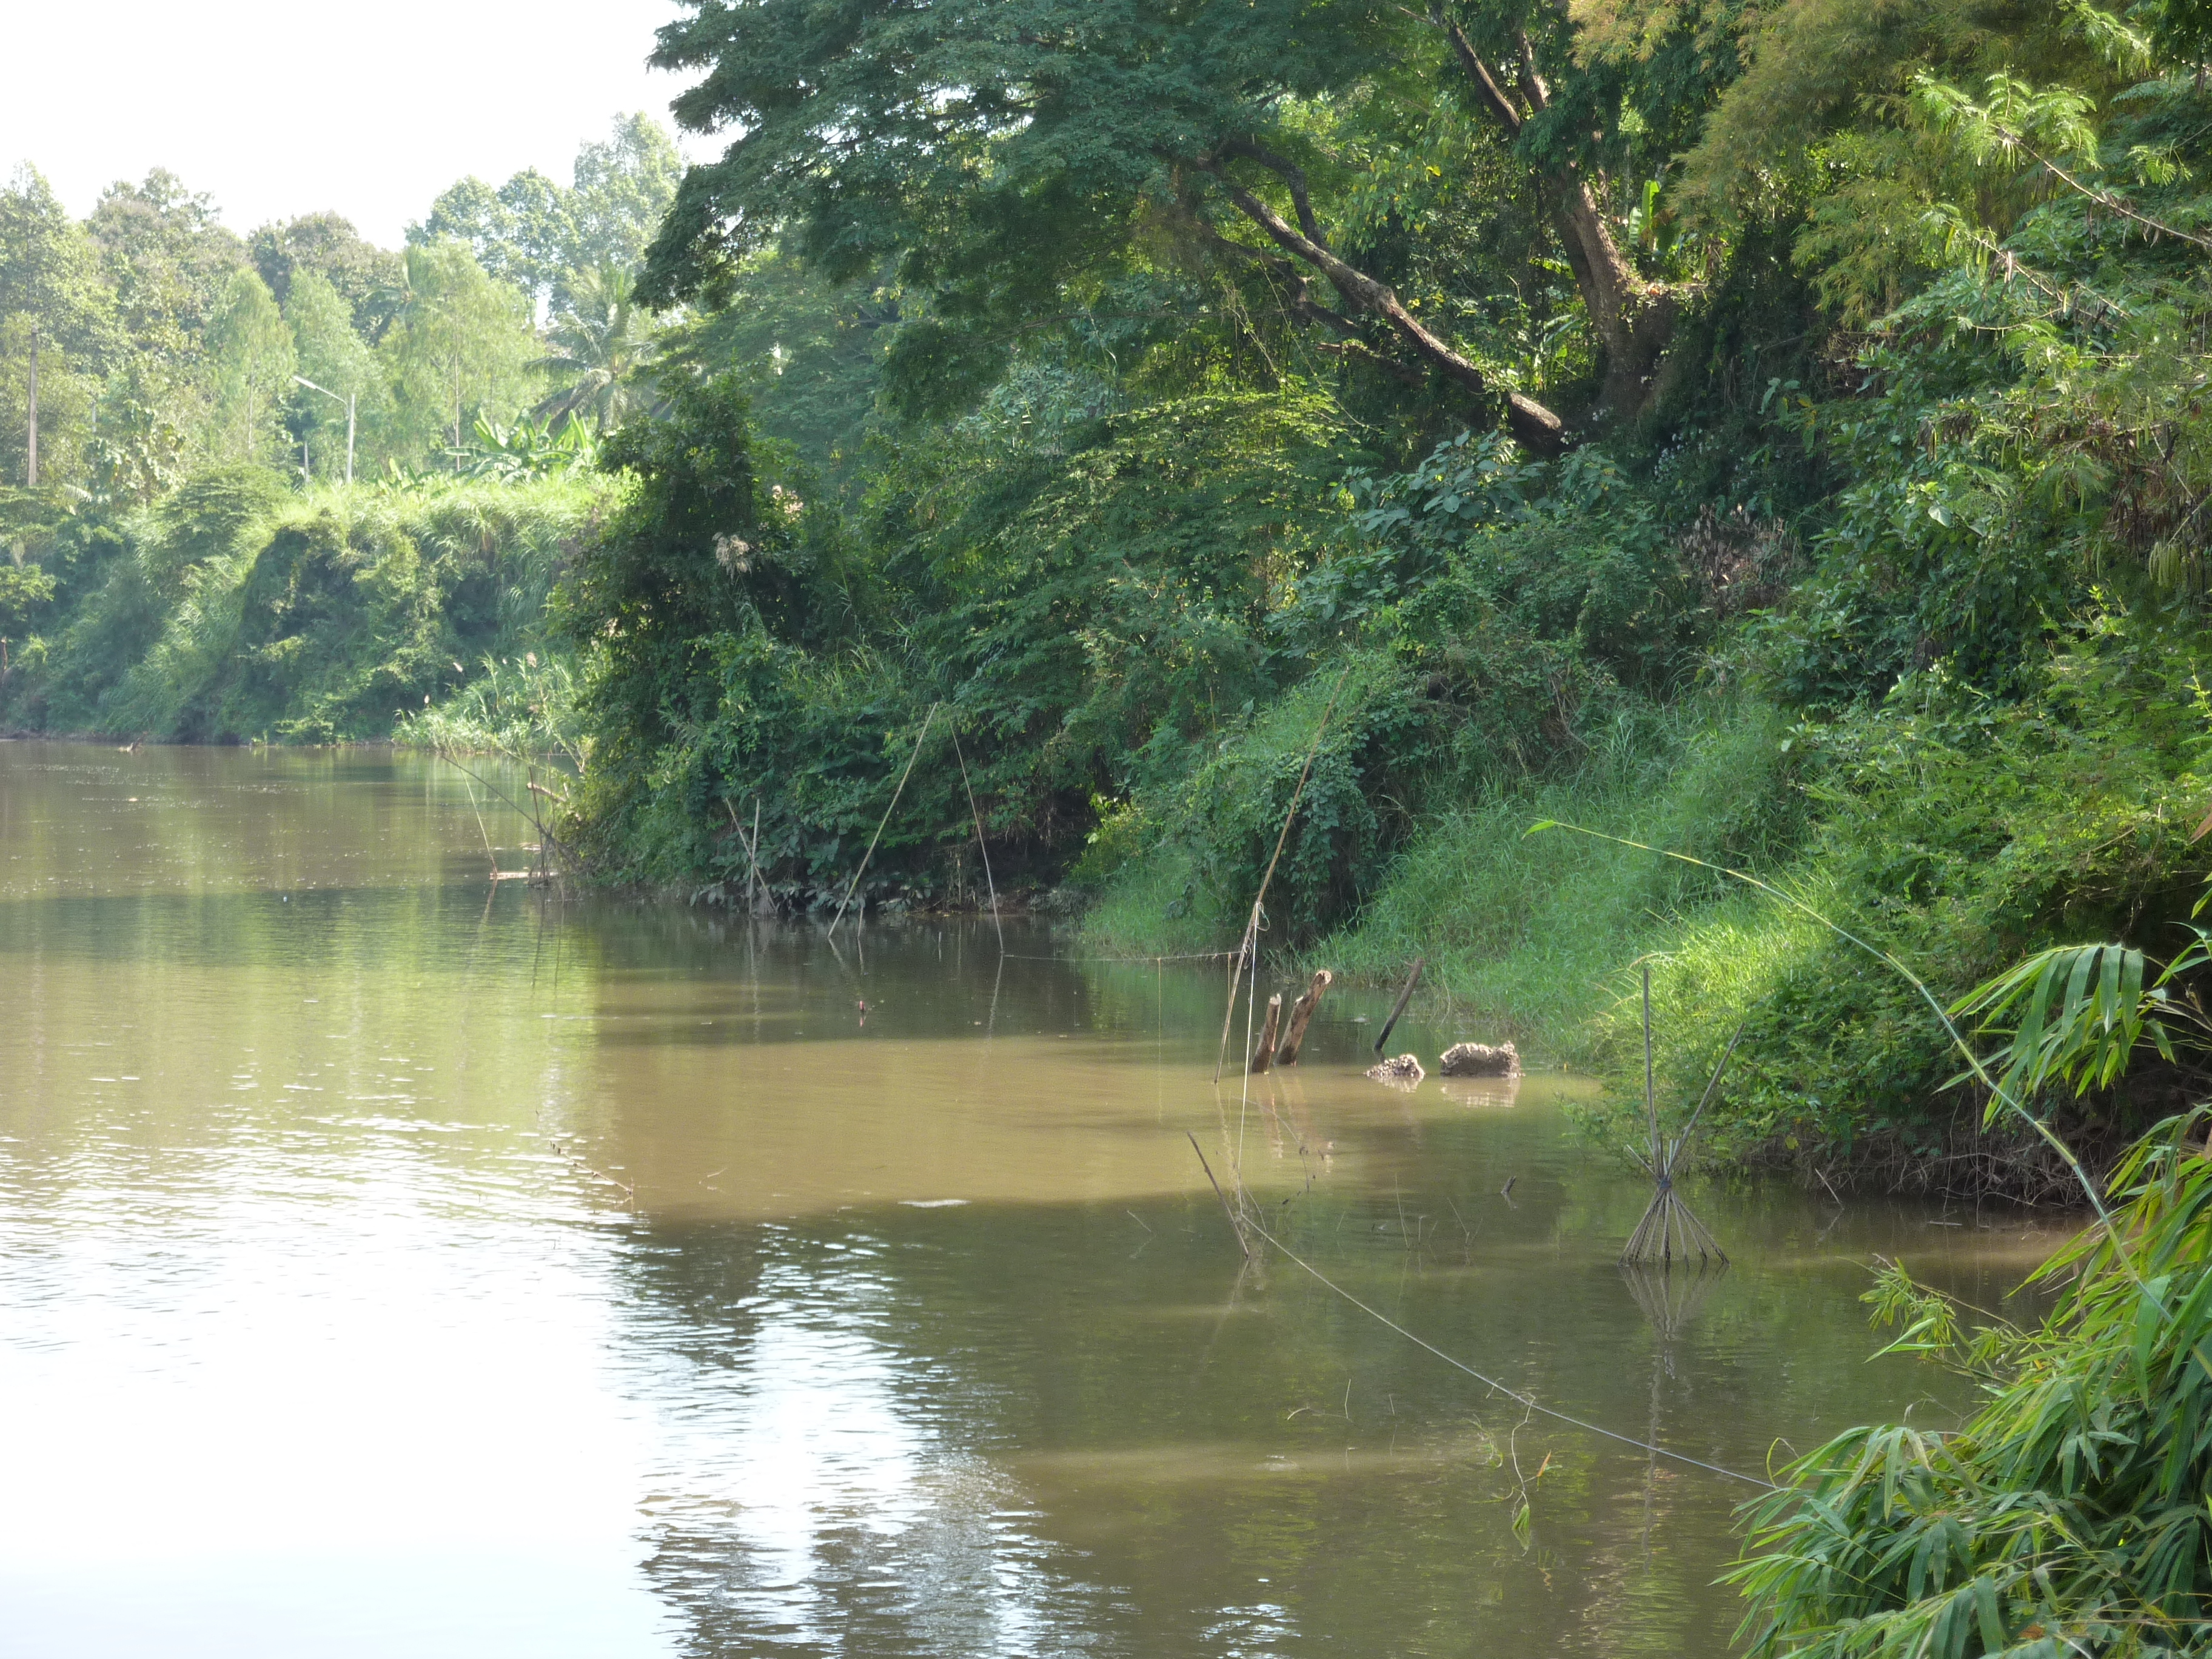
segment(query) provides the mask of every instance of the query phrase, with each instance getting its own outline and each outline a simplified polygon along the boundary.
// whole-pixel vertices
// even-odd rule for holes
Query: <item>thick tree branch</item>
[[[1310,348],[1322,353],[1361,362],[1406,385],[1418,387],[1426,383],[1428,374],[1419,367],[1383,356],[1358,339],[1349,339],[1340,342],[1316,343]]]
[[[1185,212],[1186,221],[1212,248],[1264,271],[1268,278],[1290,290],[1281,302],[1285,313],[1300,321],[1322,323],[1348,338],[1356,338],[1361,331],[1356,319],[1320,303],[1310,295],[1310,278],[1289,258],[1224,237],[1199,213]]]
[[[1532,110],[1540,112],[1549,107],[1550,100],[1548,88],[1537,66],[1528,31],[1524,28],[1517,32],[1520,87]]]
[[[1571,165],[1542,169],[1540,174],[1553,222],[1603,354],[1602,410],[1623,415],[1643,406],[1659,359],[1671,338],[1680,299],[1672,290],[1644,283],[1613,236],[1587,177]],[[1449,41],[1455,56],[1483,104],[1510,137],[1518,137],[1529,121],[1550,107],[1551,95],[1526,28],[1516,31],[1517,91],[1527,106],[1527,113],[1506,94],[1456,21],[1437,3],[1429,15]]]
[[[1224,141],[1218,153],[1243,156],[1271,170],[1284,179],[1291,192],[1300,225],[1307,237],[1317,245],[1327,246],[1327,238],[1322,234],[1310,204],[1306,178],[1303,169],[1285,158],[1269,152],[1249,138],[1236,138]]]
[[[1517,137],[1524,123],[1521,112],[1503,91],[1459,24],[1439,10],[1432,11],[1431,16],[1444,31],[1464,71],[1475,86],[1492,116],[1500,123],[1510,137]]]
[[[1207,156],[1195,164],[1218,179],[1232,204],[1281,249],[1319,270],[1349,302],[1384,319],[1422,357],[1445,377],[1476,396],[1488,398],[1493,392],[1482,371],[1419,322],[1389,285],[1359,271],[1282,218],[1273,209],[1231,177],[1218,160]],[[1516,437],[1531,449],[1547,455],[1558,453],[1565,441],[1565,425],[1555,413],[1516,391],[1507,392],[1508,422]]]

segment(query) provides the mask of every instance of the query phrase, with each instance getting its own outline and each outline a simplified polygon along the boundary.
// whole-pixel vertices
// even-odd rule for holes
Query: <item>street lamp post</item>
[[[350,486],[354,481],[356,394],[349,393],[343,397],[301,376],[295,374],[291,377],[296,384],[343,402],[347,407],[348,429],[346,462],[346,482]]]

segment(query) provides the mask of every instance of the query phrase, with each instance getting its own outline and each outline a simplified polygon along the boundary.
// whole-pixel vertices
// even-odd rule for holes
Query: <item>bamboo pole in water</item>
[[[1247,1234],[1243,1217],[1232,1206],[1227,1195],[1214,1176],[1193,1133],[1187,1131],[1187,1134],[1214,1191],[1219,1200],[1248,1261],[1253,1256],[1253,1249]]]
[[[991,911],[1002,954],[1004,943],[1003,930],[982,826],[958,739],[956,723],[952,728],[952,737],[963,777],[963,787],[970,804],[972,817],[990,897]]]
[[[1650,1140],[1650,1162],[1654,1175],[1664,1177],[1662,1141],[1656,1113],[1650,969],[1648,963],[1643,967],[1641,979],[1644,1088]]]
[[[1308,1024],[1324,993],[1333,981],[1334,975],[1329,969],[1316,969],[1307,990],[1294,1005],[1283,1041],[1275,1055],[1275,1064],[1278,1067],[1297,1064]]]
[[[925,719],[925,723],[892,798],[841,903],[830,931],[833,935],[842,918],[890,816],[894,811],[925,741],[940,703],[933,702]]]
[[[1282,1004],[1281,994],[1271,995],[1259,1042],[1251,1054],[1248,1066],[1248,1073],[1256,1075],[1267,1072],[1272,1064]]]
[[[1322,740],[1351,667],[1347,665],[1333,690],[1307,754],[1273,852],[1252,906],[1247,927],[1231,964],[1228,999],[1213,1080],[1218,1084],[1225,1062],[1226,1047],[1233,1018],[1235,994],[1241,975],[1255,951],[1265,897],[1287,840],[1287,836]]]
[[[1701,1263],[1716,1259],[1725,1266],[1729,1259],[1710,1231],[1675,1191],[1672,1175],[1745,1027],[1741,1022],[1684,1133],[1669,1142],[1662,1135],[1656,1115],[1648,965],[1642,971],[1646,1107],[1650,1146],[1648,1164],[1656,1183],[1655,1194],[1619,1258],[1624,1266],[1650,1261],[1670,1267],[1678,1254],[1686,1263],[1693,1250]]]
[[[1416,957],[1406,983],[1375,1042],[1374,1052],[1380,1055],[1394,1028],[1405,1010],[1420,980],[1425,959]]]
[[[749,841],[744,825],[733,804],[726,799],[726,807],[732,819],[734,831],[748,857],[747,889],[747,906],[749,915],[756,910],[756,881],[764,890],[764,878],[760,876],[757,854],[759,804],[757,798],[754,831]]]

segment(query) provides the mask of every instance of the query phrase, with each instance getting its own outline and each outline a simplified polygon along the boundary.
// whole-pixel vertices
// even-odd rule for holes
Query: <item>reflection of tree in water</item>
[[[642,1291],[644,1391],[661,1405],[660,1464],[646,1504],[647,1578],[685,1620],[684,1651],[716,1657],[765,1651],[867,1655],[1042,1655],[1089,1649],[1110,1618],[1101,1593],[1057,1575],[1012,1483],[948,1435],[990,1404],[948,1366],[902,1345],[895,1315],[902,1299],[874,1243],[805,1239],[772,1224],[657,1234],[631,1257]]]
[[[919,1210],[883,1204],[778,1224],[660,1222],[634,1235],[622,1352],[654,1427],[643,1571],[678,1619],[688,1654],[1248,1654],[1522,1649],[1563,1655],[1676,1652],[1717,1644],[1729,1616],[1708,1583],[1729,1548],[1727,1496],[1656,1480],[1656,1506],[1678,1509],[1645,1567],[1638,1528],[1643,1459],[1545,1431],[1536,1548],[1525,1554],[1508,1528],[1510,1484],[1483,1452],[1506,1425],[1468,1381],[1295,1273],[1233,1290],[1240,1257],[1211,1191],[1189,1193]],[[1215,1132],[1233,1135],[1241,1109],[1250,1160],[1314,1161],[1316,1180],[1274,1182],[1282,1237],[1422,1334],[1623,1429],[1644,1417],[1646,1379],[1620,1360],[1641,1319],[1606,1271],[1561,1263],[1577,1188],[1546,1174],[1541,1138],[1465,1101],[1413,1121],[1334,1101],[1317,1069],[1224,1097]],[[1004,1040],[1118,1023],[1136,1033],[1121,1060],[1194,1071],[1175,1033],[1197,1031],[1209,1067],[1218,1025],[1218,975],[1114,965],[1075,971],[962,951],[957,929],[871,927],[866,1037],[971,1031],[975,1066],[1018,1051]],[[837,958],[812,941],[750,933],[612,918],[594,927],[600,1006],[635,1017],[607,1022],[599,1045],[775,1043],[786,1027],[673,1022],[628,985],[677,966],[696,987],[726,975],[816,1033],[817,1010],[851,1012]],[[664,1103],[633,1087],[611,1091],[605,1135],[626,1170],[672,1156]],[[1702,1419],[1734,1423],[1760,1380],[1729,1362],[1702,1371]],[[1119,1132],[1176,1136],[1188,1111],[1207,1134],[1212,1101],[1194,1088]],[[1316,1138],[1361,1158],[1357,1182],[1326,1179]],[[907,1133],[935,1134],[931,1100],[916,1097]]]
[[[1657,1573],[1640,1568],[1632,1462],[1544,1441],[1565,1455],[1542,1489],[1539,1534],[1561,1540],[1524,1555],[1507,1528],[1506,1479],[1484,1453],[1495,1413],[1453,1373],[1294,1275],[1231,1297],[1238,1260],[1215,1207],[1146,1205],[1143,1230],[1118,1206],[880,1210],[781,1225],[646,1229],[629,1254],[633,1392],[656,1413],[656,1470],[643,1516],[647,1578],[681,1620],[687,1654],[1122,1655],[1408,1651],[1452,1631],[1465,1643],[1516,1632],[1547,1652],[1656,1652],[1695,1638],[1723,1521],[1701,1510]],[[1559,1285],[1507,1279],[1412,1280],[1408,1320],[1458,1347],[1522,1352],[1559,1322]],[[1366,1202],[1309,1215],[1302,1249],[1365,1234]],[[1399,1283],[1403,1243],[1379,1233],[1356,1255],[1385,1284]],[[1645,1394],[1638,1377],[1604,1416]]]

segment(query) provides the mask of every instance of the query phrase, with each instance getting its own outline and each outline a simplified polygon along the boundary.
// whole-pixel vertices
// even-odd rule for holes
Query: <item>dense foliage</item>
[[[46,729],[200,742],[261,738],[318,742],[392,737],[396,720],[542,647],[544,599],[610,493],[604,479],[573,471],[521,485],[465,479],[383,489],[331,488],[297,494],[265,470],[236,467],[202,473],[149,511],[112,525],[70,526],[49,550],[65,626],[15,652],[6,690],[10,717]]]
[[[685,377],[730,376],[712,422],[767,427],[728,482],[734,517],[688,530],[697,631],[641,647],[587,605],[606,847],[634,874],[714,886],[747,873],[737,817],[758,807],[776,890],[800,904],[837,891],[910,768],[871,868],[878,898],[927,901],[969,883],[969,787],[1000,868],[1097,896],[1095,929],[1130,946],[1226,942],[1305,775],[1270,906],[1270,939],[1381,971],[1425,953],[1446,990],[1555,1052],[1603,1059],[1619,1035],[1605,980],[1652,950],[1666,1006],[1696,1012],[1668,1068],[1686,1091],[1741,1014],[1747,1033],[1715,1118],[1721,1148],[1936,1185],[2036,1184],[2021,1145],[1978,1133],[1926,1011],[1826,934],[1717,874],[1609,844],[1524,846],[1516,827],[1550,815],[1774,876],[1957,994],[2021,953],[2089,930],[2171,955],[2202,794],[2203,362],[2204,91],[2169,14],[1943,1],[1884,10],[1823,0],[1753,13],[1716,6],[1374,8],[854,9],[836,32],[781,3],[709,9],[663,33],[663,61],[709,70],[678,117],[737,134],[721,161],[690,173],[647,258],[641,292],[696,306],[678,350]],[[2115,1147],[2179,1080],[2172,1071],[2045,1103]],[[763,478],[787,511],[777,588],[702,550],[762,520]],[[664,527],[648,514],[622,528],[640,557]],[[720,454],[731,441],[696,428],[684,453]]]

